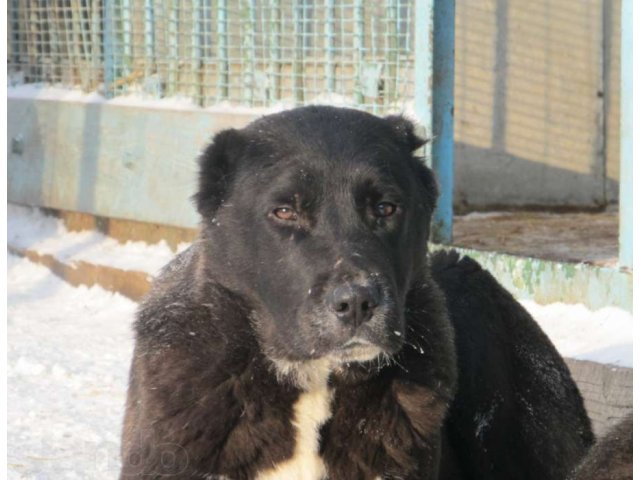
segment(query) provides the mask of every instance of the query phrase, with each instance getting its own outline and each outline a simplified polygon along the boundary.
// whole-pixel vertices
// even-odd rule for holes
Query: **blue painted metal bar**
[[[455,2],[451,0],[416,0],[415,5],[415,111],[427,135],[431,140],[430,149],[427,153],[427,163],[433,168],[440,190],[440,196],[434,215],[432,229],[432,241],[439,243],[452,243],[453,209],[453,176],[454,172],[453,111]]]
[[[103,52],[104,58],[103,62],[104,76],[104,96],[111,99],[114,95],[115,70],[114,59],[114,0],[104,0],[103,7],[103,27],[102,31],[103,39]]]
[[[440,196],[433,220],[432,240],[441,243],[452,243],[453,215],[454,159],[453,115],[454,111],[454,69],[455,17],[455,0],[434,0],[433,21],[433,55],[432,88],[433,101],[432,110],[432,164],[440,189]]]
[[[621,93],[620,142],[620,189],[619,196],[620,200],[619,221],[619,264],[623,267],[632,268],[633,260],[633,194],[632,190],[633,166],[633,45],[633,0],[622,0],[621,17]]]

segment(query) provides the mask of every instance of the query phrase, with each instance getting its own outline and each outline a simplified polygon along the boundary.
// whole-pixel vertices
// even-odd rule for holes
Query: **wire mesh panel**
[[[387,0],[372,2],[360,0],[8,0],[8,72],[11,83],[42,83],[99,91],[110,97],[135,92],[157,98],[185,96],[202,106],[218,105],[271,106],[279,103],[300,104],[324,101],[354,105],[375,112],[395,109],[411,99],[413,88],[413,0]]]
[[[45,83],[78,86],[86,90],[92,89],[102,81],[102,2],[83,2],[79,0],[53,1],[8,0],[8,72],[12,83]]]

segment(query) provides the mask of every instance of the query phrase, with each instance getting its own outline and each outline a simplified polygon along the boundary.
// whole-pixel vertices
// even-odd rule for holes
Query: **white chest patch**
[[[326,478],[326,468],[319,454],[319,431],[322,426],[331,416],[331,404],[333,396],[333,390],[328,387],[328,376],[329,372],[327,369],[326,375],[319,375],[318,381],[307,385],[308,389],[301,393],[293,408],[293,418],[292,423],[295,430],[295,443],[293,455],[290,459],[276,465],[271,469],[258,473],[257,480],[322,480]]]

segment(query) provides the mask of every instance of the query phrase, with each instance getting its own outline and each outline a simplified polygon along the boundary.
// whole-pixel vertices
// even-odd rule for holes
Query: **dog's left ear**
[[[401,115],[392,115],[384,118],[390,125],[393,131],[394,137],[397,143],[407,147],[412,152],[426,144],[428,140],[421,137],[415,133],[415,124]]]
[[[204,150],[199,159],[199,173],[198,192],[193,196],[198,212],[205,218],[212,217],[223,202],[227,194],[236,170],[236,163],[245,143],[244,139],[240,131],[233,129],[229,129],[220,132],[214,137],[212,143]]]
[[[409,164],[419,182],[421,189],[420,195],[424,208],[430,213],[435,207],[439,193],[437,183],[433,173],[424,163],[424,159],[413,156],[410,157]],[[422,138],[415,133],[415,127],[414,123],[402,116],[398,115],[386,116],[385,120],[390,124],[393,131],[396,142],[405,147],[412,152],[428,143],[427,139]]]

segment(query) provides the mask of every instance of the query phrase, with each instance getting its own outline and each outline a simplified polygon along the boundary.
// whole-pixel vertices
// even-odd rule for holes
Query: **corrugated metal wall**
[[[456,24],[456,125],[456,202],[459,207],[502,205],[547,205],[595,207],[617,200],[618,177],[619,53],[619,0],[458,0]]]

